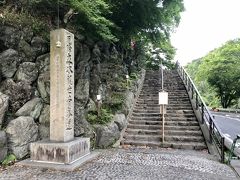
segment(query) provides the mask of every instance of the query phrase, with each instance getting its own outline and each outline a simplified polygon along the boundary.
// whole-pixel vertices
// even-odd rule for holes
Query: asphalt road
[[[214,115],[215,119],[214,120],[221,130],[225,135],[233,140],[239,133],[240,135],[240,114],[233,113],[217,112],[210,112]]]

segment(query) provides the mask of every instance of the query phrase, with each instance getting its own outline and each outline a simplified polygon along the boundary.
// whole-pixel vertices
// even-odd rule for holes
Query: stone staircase
[[[129,122],[121,143],[125,145],[141,146],[160,147],[164,147],[184,149],[194,149],[199,150],[206,149],[205,141],[202,134],[201,130],[193,111],[187,92],[181,79],[175,70],[164,70],[164,90],[168,92],[169,96],[169,103],[167,106],[167,112],[165,116],[165,141],[166,142],[162,143],[162,131],[161,133],[162,126],[162,119],[160,116],[160,109],[158,103],[158,93],[161,86],[159,71],[147,71],[142,89],[139,96],[134,108],[131,118]]]

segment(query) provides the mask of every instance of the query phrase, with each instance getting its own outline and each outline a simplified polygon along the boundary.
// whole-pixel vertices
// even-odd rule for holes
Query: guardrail
[[[234,113],[238,114],[239,112],[240,114],[240,109],[226,109],[222,108],[218,108],[216,109],[220,112]]]
[[[214,123],[213,119],[214,119],[211,113],[208,109],[200,94],[197,89],[192,80],[188,74],[183,67],[181,67],[177,62],[176,66],[179,74],[184,83],[190,97],[193,103],[192,105],[193,105],[194,110],[199,112],[201,116],[200,118],[200,122],[201,124],[205,124],[208,129],[209,135],[209,143],[215,146],[220,156],[222,164],[224,161],[224,149],[225,151],[224,141],[225,139],[219,127]]]

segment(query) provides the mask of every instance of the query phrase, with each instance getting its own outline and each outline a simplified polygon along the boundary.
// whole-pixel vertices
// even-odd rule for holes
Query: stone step
[[[168,100],[174,101],[177,100],[183,100],[184,101],[189,100],[191,99],[187,96],[177,96],[173,95],[175,96],[168,95]],[[141,100],[159,100],[159,96],[158,95],[154,96],[150,96],[146,95],[147,96],[139,96],[138,99]]]
[[[188,94],[187,93],[184,93],[180,94],[168,94],[169,98],[189,98]],[[158,95],[158,93],[154,94],[139,94],[139,97],[142,98],[144,97],[145,99],[145,97],[158,98],[159,93]]]
[[[178,107],[191,107],[193,106],[189,103],[191,102],[188,103],[180,104],[169,103],[167,106],[167,108]]]
[[[185,110],[187,109],[180,110],[176,110],[170,109],[167,108],[166,113],[169,114],[181,114],[179,115],[184,114],[194,114],[194,111],[192,109],[188,110],[189,109]]]
[[[152,106],[157,107],[161,106],[159,104],[155,102],[155,103],[148,102],[150,103],[148,103],[136,102],[136,107],[138,105],[139,106],[143,106],[147,107],[147,106],[151,107]],[[176,106],[180,107],[183,106],[183,107],[187,106],[191,106],[190,102],[188,103],[181,103],[183,104],[177,103],[170,103],[167,105],[165,106],[167,107],[171,107],[169,108]]]
[[[184,107],[178,106],[169,106],[168,104],[167,109],[167,111],[171,112],[172,111],[177,111],[188,110],[192,110],[192,106],[189,105]],[[158,105],[154,106],[140,105],[135,105],[134,109],[143,110],[150,110],[159,111],[160,107],[159,105],[157,106]]]
[[[159,84],[159,80],[145,80],[143,85],[146,87],[148,86],[146,85],[152,85],[149,87],[161,87],[162,86],[160,81],[160,83]],[[185,86],[181,83],[175,83],[167,82],[169,83],[165,82],[164,85],[165,88],[171,86],[176,86],[174,87],[181,86]]]
[[[150,102],[154,101],[155,103],[155,100],[158,104],[159,98],[158,97],[154,98],[144,97],[146,98],[139,97],[137,100],[137,102]],[[185,101],[190,102],[190,99],[188,98],[177,98],[179,97],[173,98],[169,97],[168,100],[170,102],[180,101],[187,102]]]
[[[195,114],[191,113],[187,114],[188,113],[184,114],[186,113],[183,114],[177,113],[169,113],[165,114],[165,117],[169,117],[174,118],[175,117],[184,118],[182,119],[187,118],[195,118]]]
[[[161,119],[161,117],[160,116],[156,116],[150,117],[151,116],[147,117],[141,117],[133,116],[132,115],[131,120],[136,120],[143,121],[141,120],[148,121],[160,121]]]
[[[189,98],[168,98],[168,103],[175,103],[173,102],[180,103],[178,102],[183,103],[189,102],[188,103],[190,102]],[[145,102],[143,103],[148,102],[152,102],[153,100],[155,104],[155,100],[157,104],[159,100],[157,96],[157,98],[140,98],[142,97],[138,98],[137,102]]]
[[[159,113],[160,111],[160,107],[158,108],[153,109],[149,109],[145,108],[146,109],[140,108],[136,108],[136,106],[133,110],[133,112],[138,113]],[[176,110],[168,109],[168,107],[166,112],[168,115],[168,113],[183,114],[193,114],[194,112],[194,111],[190,109],[191,110]]]
[[[160,142],[152,141],[135,141],[137,140],[133,141],[129,140],[125,140],[121,142],[121,145],[126,145],[137,146],[141,146],[156,147],[160,147],[161,143]]]
[[[155,125],[160,126],[162,122],[161,121],[153,120],[155,121],[147,120],[130,120],[129,123],[130,124],[147,125]]]
[[[126,133],[131,134],[147,135],[158,135],[162,132],[159,130],[154,130],[140,129],[131,129],[127,128],[126,131]]]
[[[185,127],[190,126],[197,126],[200,124],[196,121],[165,121],[165,125],[168,126],[168,125],[171,126],[178,126],[176,127],[183,126]]]
[[[179,106],[184,105],[191,105],[190,102],[191,101],[180,101],[182,102],[176,101],[168,101],[168,105],[167,106],[181,105]],[[152,106],[150,105],[158,105],[159,107],[158,101],[136,101],[136,105],[144,105],[144,104],[148,106],[148,105]]]
[[[175,131],[173,130],[181,131],[179,130],[184,131],[190,131],[188,130],[192,131],[194,130],[195,131],[199,131],[200,129],[200,127],[198,126],[173,126],[165,125],[165,130],[169,130],[168,131],[172,130]]]
[[[180,94],[177,93],[179,92],[170,93],[172,92],[167,91],[168,93],[168,97],[171,98],[175,99],[178,98],[187,98],[189,97],[187,93],[185,91],[183,94],[183,92]],[[158,98],[159,96],[159,92],[157,91],[154,95],[153,92],[146,93],[144,94],[145,93],[139,94],[140,99],[141,98]]]
[[[197,150],[202,150],[207,149],[207,148],[204,142],[167,142],[167,141],[163,143],[159,142],[151,141],[141,141],[133,140],[135,141],[126,140],[121,142],[121,145],[126,145],[139,146],[156,147],[172,148],[176,149],[180,149]]]
[[[178,142],[173,141],[175,142],[169,142],[167,141],[163,143],[162,146],[162,147],[167,148],[181,149],[196,150],[202,150],[207,149],[207,148],[204,142],[182,142],[176,141]]]
[[[189,97],[187,93],[188,92],[179,92],[181,93],[177,92],[169,92],[168,90],[168,96],[171,97],[175,98],[180,97]],[[160,91],[154,91],[157,93],[154,94],[153,95],[154,92],[153,91],[149,92],[143,91],[145,92],[141,92],[139,95],[139,97],[143,97],[150,96],[158,97],[159,94],[158,93]]]
[[[159,112],[157,113],[138,113],[134,112],[133,111],[132,116],[137,117],[151,117],[160,116]]]
[[[185,88],[184,84],[181,84],[180,82],[180,84],[164,83],[164,89],[167,89],[172,88],[178,90],[182,90],[182,88],[185,89]],[[161,89],[162,87],[162,85],[154,82],[150,83],[145,83],[144,81],[143,85],[143,89],[148,88],[148,89],[153,88],[154,88],[157,89],[155,88]]]
[[[158,130],[161,128],[159,126],[153,125],[144,125],[132,124],[128,124],[127,128],[132,129],[138,129],[153,130]]]
[[[150,84],[150,83],[148,84],[143,84],[142,91],[146,91],[154,93],[161,91],[162,88],[160,84],[160,86],[154,83]],[[164,90],[168,92],[172,92],[179,91],[186,92],[186,89],[184,85],[170,85],[166,86],[164,83]]]
[[[177,95],[177,93],[184,94],[188,93],[187,92],[185,88],[181,88],[177,87],[178,88],[171,87],[173,88],[164,88],[165,91],[169,93],[169,95]],[[161,88],[156,88],[158,87],[152,88],[148,87],[148,89],[146,86],[144,89],[143,87],[140,94],[155,94],[161,91]]]
[[[197,121],[196,117],[165,117],[165,120],[168,121],[187,121],[185,122],[192,121],[197,122]]]
[[[183,121],[185,120],[179,121],[167,121],[166,119],[165,123],[166,127],[167,125],[172,126],[197,126],[200,124],[196,121]],[[162,127],[162,121],[158,120],[160,121],[155,120],[157,121],[141,120],[131,120],[130,119],[129,124],[134,125],[156,125],[160,127]]]
[[[165,117],[165,121],[174,121],[172,122],[177,121],[187,121],[185,122],[192,121],[197,122],[196,118],[194,117],[187,118],[185,117],[186,118],[180,117]],[[131,120],[142,121],[161,121],[162,117],[158,116],[160,117],[155,116],[157,117],[138,117],[132,116]]]
[[[179,90],[185,90],[185,86],[181,84],[182,85],[168,84],[164,84],[164,88],[166,91],[171,90],[176,90],[174,89]],[[142,90],[143,88],[143,90],[153,88],[155,89],[153,90],[157,89],[161,89],[161,85],[160,85],[153,83],[146,83],[148,84],[143,84]]]
[[[134,112],[133,111],[132,116],[137,117],[152,117],[159,116],[160,118],[160,114],[159,112],[157,113],[138,113]],[[191,117],[195,117],[195,115],[193,113],[189,114],[182,114],[172,113],[169,113],[165,114],[165,117],[180,117],[184,118]]]
[[[135,108],[134,107],[133,112],[138,113],[159,113],[160,109],[159,111],[159,108],[154,110],[148,109],[150,110],[146,109],[141,109]]]
[[[167,105],[166,109],[167,107],[167,110],[173,111],[172,110],[178,111],[179,109],[179,111],[182,110],[191,110],[193,109],[191,105],[190,104],[182,105],[174,104],[176,105]],[[159,111],[160,107],[158,104],[147,104],[149,105],[143,104],[135,104],[134,109],[142,109],[155,110]]]
[[[146,83],[151,82],[149,83],[154,82],[155,82],[161,85],[161,78],[145,78],[144,83]],[[171,81],[173,82],[167,81],[166,77],[165,80],[164,84],[179,84],[182,82],[180,81],[181,82],[177,81]],[[181,80],[181,78],[174,78],[174,80]],[[172,77],[171,78],[172,80]]]
[[[148,92],[150,94],[157,94],[161,91],[161,87],[151,86],[147,86],[149,87],[143,87],[140,93],[141,94],[145,94],[145,92]],[[181,93],[183,94],[185,93],[185,94],[187,93],[186,89],[179,89],[175,88],[177,89],[171,89],[171,91],[166,91],[170,94],[178,93],[182,94]]]
[[[145,81],[146,83],[149,82],[156,82],[160,84],[161,86],[162,80],[161,82],[162,79],[158,77],[156,78],[150,78],[148,77],[144,79],[144,83]],[[164,78],[164,84],[181,84],[181,81],[170,81],[166,78]],[[181,78],[177,78],[169,77],[172,79],[177,80],[181,80]]]
[[[165,130],[166,135],[170,135],[177,136],[175,135],[180,136],[202,136],[202,132],[198,130],[183,130],[185,131],[179,130],[167,130],[166,132]]]
[[[165,130],[165,134],[169,136],[171,135],[176,136],[176,135],[179,136],[202,136],[202,132],[200,131],[195,131],[187,130],[183,131],[175,130]],[[162,132],[160,128],[160,130],[154,130],[138,129],[128,129],[127,127],[126,132],[126,133],[131,134],[137,134],[142,135],[146,134],[147,135],[161,135]]]
[[[129,141],[149,141],[156,142],[160,142],[162,138],[161,139],[160,135],[139,135],[125,134],[123,138],[128,140]]]
[[[145,86],[143,85],[141,92],[143,92],[147,91],[152,93],[150,94],[154,93],[154,94],[160,91],[161,90],[161,86]],[[176,92],[182,93],[186,93],[187,92],[185,88],[183,89],[173,88],[175,89],[170,89],[172,90],[168,92],[171,93],[178,93]],[[166,89],[165,87],[164,89]]]
[[[150,141],[155,142],[153,141],[160,142],[162,141],[162,135],[158,134],[159,135],[149,135],[129,134],[125,134],[123,138],[128,140],[129,141]],[[165,135],[164,137],[164,141],[169,142],[180,142],[178,141],[185,142],[204,142],[204,140],[202,136],[173,136]]]
[[[154,94],[152,95],[158,94],[161,90],[161,88],[150,88],[152,89],[148,88],[143,88],[140,93],[141,94]],[[170,89],[165,91],[168,92],[169,95],[177,95],[178,92],[180,95],[187,95],[187,91],[184,89],[179,90],[175,89]]]
[[[178,135],[176,136],[170,135],[172,136],[166,135],[165,134],[164,140],[168,142],[175,142],[179,141],[184,142],[204,142],[204,138],[201,136],[182,136]]]

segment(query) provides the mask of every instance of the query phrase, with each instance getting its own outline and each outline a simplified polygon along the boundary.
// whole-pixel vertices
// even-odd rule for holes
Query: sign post
[[[166,113],[166,106],[168,103],[168,93],[164,91],[160,92],[159,93],[159,100],[160,110],[160,114],[162,114],[162,142],[164,142],[164,135],[165,135],[164,133],[165,129],[164,124],[165,126],[165,116],[164,116]]]

